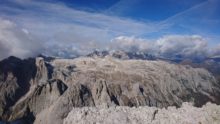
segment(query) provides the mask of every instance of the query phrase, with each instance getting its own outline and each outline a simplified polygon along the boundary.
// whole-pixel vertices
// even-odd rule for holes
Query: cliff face
[[[24,95],[27,93],[32,83],[34,83],[34,81],[33,80],[36,74],[36,70],[37,68],[35,64],[35,59],[24,60],[24,61],[14,57],[9,57],[9,58],[0,62],[0,107],[0,118],[4,118],[8,110]]]
[[[100,100],[110,106],[112,104],[117,105],[136,106],[147,105],[152,106],[165,107],[169,105],[181,105],[182,101],[194,101],[196,106],[202,105],[207,100],[202,101],[201,97],[218,102],[215,98],[219,91],[215,78],[207,71],[203,69],[195,69],[188,66],[183,66],[172,64],[166,62],[160,61],[153,61],[131,60],[121,60],[109,58],[100,59],[100,58],[80,58],[72,60],[56,60],[51,63],[54,68],[54,72],[55,72],[53,76],[62,80],[68,85],[71,91],[71,87],[77,86],[81,89],[83,89],[82,96],[84,94],[88,94],[87,97],[97,96],[98,99],[94,100],[95,107],[99,102],[96,105],[96,101]],[[111,102],[106,99],[106,94],[108,96]],[[102,98],[105,98],[103,101]]]
[[[210,101],[218,104],[220,103],[219,99],[220,89],[214,77],[206,70],[198,68],[192,68],[189,66],[176,65],[161,61],[133,60],[121,60],[110,57],[98,58],[90,58],[90,57],[71,59],[56,59],[49,62],[41,58],[22,60],[12,57],[0,62],[0,89],[1,94],[0,101],[0,119],[10,121],[22,118],[28,118],[28,122],[35,120],[35,123],[60,124],[72,109],[74,107],[94,107],[100,106],[104,107],[121,106],[149,106],[160,107],[175,106],[179,107],[184,102],[191,102],[196,106],[202,106],[208,101]]]

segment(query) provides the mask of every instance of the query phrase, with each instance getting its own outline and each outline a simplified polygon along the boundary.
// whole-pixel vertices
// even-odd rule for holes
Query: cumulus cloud
[[[39,43],[33,39],[31,38],[30,34],[28,34],[27,30],[23,29],[19,29],[16,24],[11,21],[3,19],[0,18],[0,59],[2,59],[9,56],[16,56],[22,58],[29,57],[35,55],[39,52],[41,48]]]
[[[175,56],[190,57],[188,58],[195,57],[203,57],[207,56],[208,48],[207,41],[203,38],[201,36],[195,35],[190,36],[186,35],[170,35],[172,36],[167,36],[163,37],[156,41],[156,48],[158,48],[158,53],[163,56],[170,56],[170,55]]]
[[[213,56],[215,54],[219,54],[218,52],[220,47],[213,49],[212,48],[208,46],[208,43],[206,39],[198,35],[167,35],[169,36],[164,36],[156,40],[152,41],[150,40],[137,38],[133,37],[129,37],[121,36],[116,38],[112,40],[113,47],[112,48],[123,50],[132,51],[140,51],[149,53],[154,55],[157,56],[169,58],[174,58],[178,57],[185,58],[197,59],[201,59],[205,58],[209,56]]]
[[[121,36],[117,37],[111,40],[110,47],[110,49],[122,50],[127,51],[136,52],[140,51],[151,52],[154,50],[154,43],[150,40],[139,38],[137,38],[133,36],[133,37],[124,36]]]

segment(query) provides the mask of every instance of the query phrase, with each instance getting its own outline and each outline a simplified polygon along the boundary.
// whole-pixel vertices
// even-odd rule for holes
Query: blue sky
[[[0,0],[0,19],[2,27],[0,31],[2,38],[0,35],[1,45],[9,46],[10,42],[14,41],[18,44],[24,44],[22,40],[24,36],[27,43],[38,43],[39,46],[47,46],[44,49],[55,46],[59,49],[63,49],[67,51],[79,49],[87,51],[87,49],[92,49],[109,46],[112,41],[121,37],[126,40],[133,39],[132,43],[138,41],[151,42],[159,42],[160,39],[166,38],[172,36],[176,38],[185,39],[181,37],[190,37],[198,36],[210,46],[215,47],[220,43],[220,0],[183,0],[179,1],[175,0]],[[29,53],[20,48],[23,45],[18,45],[18,48],[6,48],[12,51],[15,49],[23,50],[23,53]],[[3,33],[8,33],[8,38],[4,37]]]
[[[205,1],[205,0],[191,0],[186,1],[178,2],[175,0],[111,0],[107,1],[101,0],[81,0],[83,1],[75,0],[63,0],[63,2],[64,2],[71,7],[81,9],[86,8],[91,11],[104,13],[105,14],[109,14],[115,16],[119,16],[126,17],[138,20],[154,21],[158,21],[163,20],[179,13]]]

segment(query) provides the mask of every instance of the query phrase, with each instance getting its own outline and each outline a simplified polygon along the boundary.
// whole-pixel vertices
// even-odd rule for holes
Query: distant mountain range
[[[131,59],[138,60],[152,60],[157,61],[155,60],[166,61],[172,63],[180,64],[185,65],[189,65],[196,68],[204,68],[211,72],[216,78],[220,80],[220,55],[218,56],[212,56],[204,58],[205,57],[201,58],[185,58],[179,55],[180,56],[170,57],[165,57],[157,55],[158,56],[144,52],[133,52],[118,50],[113,50],[109,51],[105,50],[94,50],[94,51],[84,56],[86,57],[90,57],[94,58],[99,57],[97,58],[112,57],[118,59],[127,60]],[[61,57],[53,57],[44,55],[40,55],[37,57],[43,57],[45,61],[50,61],[56,59]],[[75,58],[82,57],[78,55],[78,56],[73,57]],[[74,58],[70,58],[68,59],[72,59]]]
[[[113,57],[114,58],[122,59],[126,60],[130,59],[141,60],[158,60],[165,61],[178,64],[189,65],[193,67],[197,67],[204,68],[208,70],[214,74],[215,76],[220,75],[220,56],[213,56],[205,58],[200,59],[190,58],[186,58],[179,56],[174,57],[170,58],[168,58],[160,56],[156,56],[148,53],[142,52],[135,52],[117,51],[101,51],[95,50],[95,51],[85,56],[90,57],[98,57],[103,58],[109,56]]]
[[[118,59],[127,60],[131,59],[136,60],[142,60],[159,61],[164,61],[172,63],[180,64],[185,65],[189,65],[195,68],[204,68],[208,70],[210,72],[220,81],[220,56],[212,56],[204,58],[200,58],[198,57],[197,59],[193,58],[185,58],[181,56],[177,56],[169,58],[169,57],[158,56],[154,55],[144,52],[133,52],[118,50],[113,50],[109,51],[105,50],[94,50],[94,51],[86,55],[83,56],[86,57],[99,58],[112,57]],[[60,57],[54,57],[43,55],[41,55],[37,56],[40,57],[44,58],[45,61],[50,61],[56,59],[60,59]],[[83,57],[78,55],[73,58]],[[70,59],[74,59],[72,58],[67,58]]]

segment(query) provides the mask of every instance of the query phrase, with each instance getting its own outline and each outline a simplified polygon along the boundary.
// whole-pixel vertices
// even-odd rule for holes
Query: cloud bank
[[[138,51],[149,53],[153,55],[170,58],[176,57],[189,58],[204,58],[210,56],[215,56],[220,54],[220,45],[214,48],[209,47],[208,43],[206,39],[198,35],[172,35],[164,36],[156,40],[152,40],[140,38],[123,36],[116,37],[112,39],[109,43],[101,44],[97,44],[97,42],[76,42],[73,44],[69,44],[68,41],[60,43],[52,42],[47,42],[37,41],[38,38],[31,34],[27,29],[21,28],[11,21],[0,18],[0,59],[2,59],[12,55],[22,58],[28,57],[35,56],[42,53],[47,55],[60,57],[71,58],[80,55],[84,55],[90,52],[95,49],[106,50],[121,50],[133,52],[140,52]],[[54,38],[59,40],[59,34]]]
[[[146,39],[142,39],[133,37],[120,36],[113,39],[111,44],[111,48],[121,50],[137,52],[144,52],[149,53],[156,56],[167,58],[180,58],[197,59],[201,59],[212,56],[216,55],[220,55],[220,47],[210,47],[207,40],[201,36],[197,35],[167,35],[169,36],[164,36],[156,40],[152,41]]]
[[[41,51],[41,44],[31,37],[27,30],[23,29],[19,29],[16,24],[8,20],[5,20],[0,18],[0,59],[5,58],[12,55],[22,58],[24,58],[29,56],[33,56],[37,54]]]
[[[206,40],[200,36],[196,35],[189,36],[185,35],[179,36],[181,35],[175,35],[171,36],[166,36],[157,40],[156,44],[155,44],[158,49],[158,53],[163,56],[166,57],[166,56],[169,57],[170,55],[175,56],[181,56],[185,58],[200,57],[207,56],[208,54],[208,45]]]
[[[176,20],[180,24],[184,24],[181,19],[193,11],[198,12],[197,8],[203,8],[211,3],[209,2],[205,2],[198,7],[194,7],[164,21],[155,22],[147,21],[143,22],[126,18],[107,15],[100,13],[82,11],[71,8],[61,3],[53,3],[31,0],[6,0],[11,4],[0,4],[0,59],[2,59],[12,55],[22,58],[31,57],[41,53],[51,56],[56,56],[70,58],[79,55],[84,55],[96,49],[105,50],[111,50],[115,49],[135,52],[142,51],[155,55],[165,57],[175,57],[177,56],[187,58],[205,57],[220,54],[220,47],[213,48],[209,46],[210,40],[203,37],[203,35],[173,35],[172,30],[168,30],[174,26],[176,26]],[[147,37],[152,35],[158,38]]]
[[[184,58],[199,59],[208,57],[212,56],[216,56],[220,55],[220,44],[215,47],[210,47],[207,40],[201,36],[197,35],[170,35],[164,36],[155,40],[143,38],[137,38],[133,36],[131,37],[125,36],[121,36],[113,38],[110,42],[106,42],[105,44],[97,44],[98,42],[87,41],[85,42],[75,42],[71,44],[68,40],[69,33],[67,36],[67,40],[61,43],[53,42],[50,41],[46,42],[42,42],[42,39],[38,41],[38,36],[31,34],[28,30],[17,25],[12,21],[0,18],[0,59],[2,59],[12,55],[22,58],[31,57],[35,56],[39,54],[45,54],[50,56],[54,56],[68,58],[72,58],[81,55],[87,54],[95,49],[106,50],[122,50],[132,52],[145,52],[157,56],[168,58],[172,58],[179,57]],[[59,39],[60,36],[57,33],[57,36],[54,36],[55,39]]]

